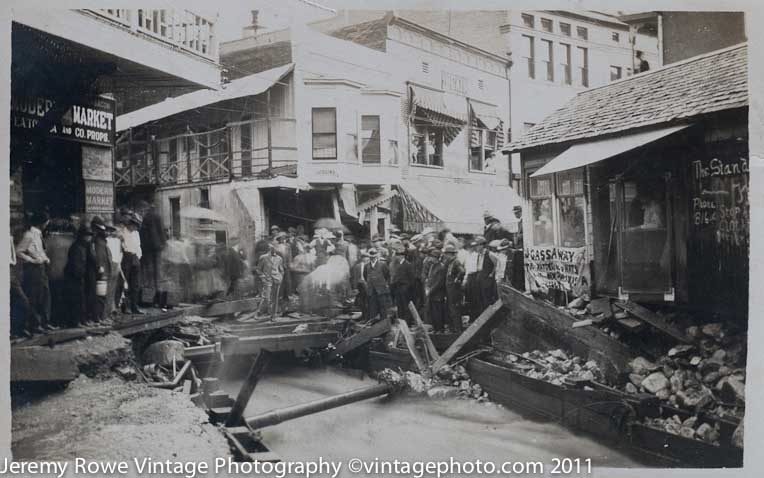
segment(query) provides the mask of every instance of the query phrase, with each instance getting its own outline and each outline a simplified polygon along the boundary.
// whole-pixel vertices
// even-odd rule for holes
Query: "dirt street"
[[[554,457],[591,458],[593,466],[610,467],[642,466],[631,458],[589,438],[575,433],[558,424],[531,420],[495,404],[456,399],[436,401],[423,397],[396,397],[392,403],[381,399],[373,399],[290,421],[263,429],[264,441],[285,460],[306,460],[322,456],[326,459],[375,458],[386,459],[471,460],[480,459],[496,462],[527,460],[538,460],[548,464]],[[376,383],[373,379],[362,380],[331,369],[318,370],[302,368],[274,369],[260,381],[246,412],[246,416],[309,401]],[[227,383],[224,388],[235,397],[240,383]]]

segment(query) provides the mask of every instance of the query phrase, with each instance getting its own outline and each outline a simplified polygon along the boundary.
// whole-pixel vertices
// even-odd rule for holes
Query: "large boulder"
[[[706,387],[700,386],[694,386],[678,391],[676,394],[679,405],[688,408],[701,408],[712,402],[714,399],[710,391]]]
[[[648,376],[642,381],[641,386],[651,393],[656,394],[656,393],[669,387],[670,385],[669,381],[663,373],[664,372],[654,372]]]
[[[643,357],[640,356],[631,361],[629,365],[631,366],[632,371],[636,374],[642,375],[646,375],[651,372],[657,369],[659,365],[657,365]]]
[[[738,402],[745,403],[745,385],[742,380],[735,376],[731,376],[724,378],[721,382],[721,396],[726,402],[733,403]]]
[[[147,364],[153,363],[159,365],[167,367],[172,365],[174,357],[175,363],[182,363],[184,360],[184,344],[175,340],[165,340],[154,343],[147,347],[143,354],[143,362]]]

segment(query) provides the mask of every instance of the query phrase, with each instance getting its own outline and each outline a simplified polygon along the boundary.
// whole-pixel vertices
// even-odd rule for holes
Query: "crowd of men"
[[[279,309],[279,303],[295,292],[306,275],[327,262],[332,255],[345,258],[350,269],[349,286],[364,320],[384,320],[395,309],[397,316],[413,325],[409,304],[413,304],[424,320],[432,325],[434,331],[461,331],[466,318],[474,319],[497,299],[497,285],[505,280],[522,289],[523,277],[522,255],[516,252],[522,248],[522,228],[510,233],[493,215],[486,212],[484,234],[457,238],[447,228],[436,232],[430,228],[416,233],[395,231],[386,241],[380,236],[360,241],[337,230],[317,229],[311,242],[299,229],[289,227],[285,232],[277,225],[272,226],[269,234],[254,245],[252,265],[262,299],[260,314],[276,317]],[[316,261],[307,266],[299,259],[312,251]],[[522,211],[516,210],[518,219]]]
[[[148,272],[155,295],[152,303],[163,308],[167,294],[159,291],[160,255],[168,238],[159,214],[147,202],[140,202],[135,210],[121,210],[115,217],[116,228],[107,224],[101,216],[93,216],[90,221],[67,222],[67,226],[76,228],[73,242],[65,250],[49,249],[46,245],[51,218],[45,211],[27,215],[20,239],[16,242],[11,237],[11,334],[17,337],[29,337],[55,330],[60,327],[77,327],[109,323],[118,306],[125,313],[143,315],[140,307],[144,271]],[[61,277],[55,280],[49,276],[53,261],[64,265]],[[59,260],[52,261],[52,254],[63,254]],[[51,294],[51,289],[57,290],[57,294]]]

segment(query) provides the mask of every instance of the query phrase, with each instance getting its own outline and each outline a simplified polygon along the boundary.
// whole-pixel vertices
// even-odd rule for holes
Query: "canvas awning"
[[[385,193],[382,193],[362,203],[358,204],[357,209],[359,211],[367,211],[372,208],[381,205],[392,198],[398,195],[398,191],[392,190]]]
[[[492,130],[499,128],[502,122],[501,118],[500,118],[497,106],[473,100],[468,100],[474,116],[482,125],[482,127]]]
[[[437,121],[453,126],[463,126],[467,121],[467,106],[463,98],[447,95],[446,93],[421,86],[410,84],[411,97],[412,103],[415,107],[423,109],[427,115]]]
[[[234,80],[219,90],[200,90],[173,98],[168,98],[161,102],[116,117],[116,128],[118,132],[187,111],[221,102],[249,96],[258,95],[268,90],[293,70],[295,64],[291,63],[282,66]]]
[[[576,144],[569,148],[531,175],[531,177],[535,177],[578,168],[601,161],[650,143],[685,129],[691,125],[686,124],[631,134],[623,135],[606,139]]]
[[[513,212],[514,206],[521,205],[521,199],[511,187],[498,185],[490,186],[479,184],[467,184],[420,181],[405,181],[399,188],[404,214],[404,229],[418,232],[429,226],[436,229],[449,228],[452,232],[462,234],[481,234],[484,229],[483,212],[487,210],[503,223],[509,225],[518,221]]]

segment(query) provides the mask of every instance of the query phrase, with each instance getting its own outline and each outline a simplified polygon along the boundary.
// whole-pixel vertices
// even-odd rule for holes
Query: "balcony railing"
[[[295,146],[282,144],[294,144],[296,120],[288,118],[272,118],[270,122],[273,141],[269,144],[267,138],[267,121],[263,119],[231,123],[220,129],[149,140],[135,140],[129,134],[116,145],[115,182],[117,187],[129,187],[145,185],[158,186],[167,186],[220,181],[244,178],[260,178],[278,175],[296,175],[297,150]]]
[[[148,35],[160,41],[215,62],[218,62],[218,43],[215,34],[215,21],[187,10],[161,9],[95,9],[88,12],[109,20],[133,31]]]

